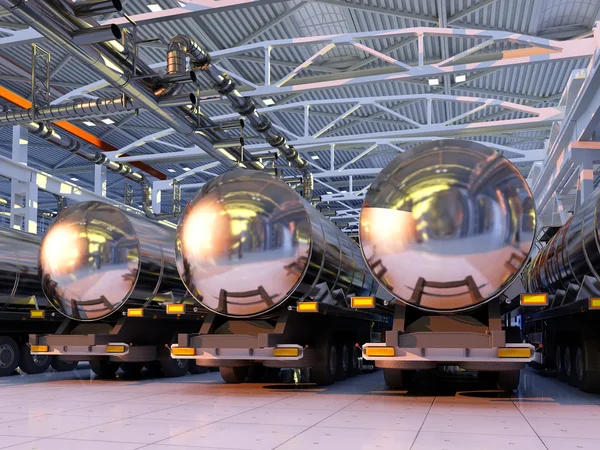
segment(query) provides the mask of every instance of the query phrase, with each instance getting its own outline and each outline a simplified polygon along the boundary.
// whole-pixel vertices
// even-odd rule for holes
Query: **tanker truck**
[[[356,244],[284,182],[262,172],[235,170],[220,176],[204,186],[186,207],[178,225],[176,246],[177,268],[187,289],[200,305],[210,312],[196,334],[179,334],[178,344],[171,346],[172,357],[193,359],[198,366],[219,368],[222,378],[229,383],[242,383],[255,368],[267,372],[284,368],[311,368],[311,380],[322,386],[355,374],[360,371],[360,345],[371,339],[371,333],[386,325],[391,315],[381,299],[376,296],[378,285],[367,269]],[[372,311],[359,310],[354,307],[362,302],[374,307]]]
[[[42,373],[51,365],[56,370],[61,371],[72,370],[78,362],[69,362],[42,355],[31,355],[28,343],[29,333],[54,333],[60,325],[60,319],[47,310],[48,303],[41,290],[37,267],[40,242],[39,236],[7,228],[0,228],[0,376],[10,375],[19,367],[24,373],[33,374]]]
[[[383,369],[385,381],[389,387],[399,389],[409,387],[416,371],[448,366],[479,372],[486,379],[495,381],[500,389],[512,390],[518,387],[521,368],[533,359],[534,346],[523,343],[518,328],[502,327],[502,314],[516,305],[523,288],[518,275],[532,248],[535,234],[536,218],[532,196],[525,180],[514,165],[496,152],[480,144],[458,140],[441,140],[419,145],[399,155],[381,171],[367,192],[360,215],[359,236],[364,259],[373,275],[395,299],[393,328],[385,334],[385,343],[367,343],[362,348],[363,358]]]
[[[31,354],[58,356],[64,359],[89,361],[91,369],[100,376],[112,376],[120,368],[128,374],[138,374],[145,364],[150,369],[160,368],[168,376],[181,376],[188,372],[189,361],[171,359],[168,347],[176,338],[176,331],[195,330],[203,317],[203,312],[191,309],[182,319],[181,314],[193,302],[185,296],[186,292],[177,272],[174,253],[175,227],[148,220],[142,215],[100,201],[89,201],[70,206],[59,214],[42,239],[39,255],[39,274],[44,294],[63,319],[57,331],[51,334],[32,334],[30,338]]]
[[[598,327],[600,316],[600,278],[598,274],[600,266],[599,227],[598,220],[600,212],[600,191],[596,190],[591,196],[562,227],[545,229],[539,239],[540,245],[546,243],[524,271],[522,278],[528,294],[523,296],[522,307],[511,313],[511,321],[522,326],[527,340],[537,348],[532,366],[537,369],[555,369],[558,379],[587,392],[600,392],[600,331]]]

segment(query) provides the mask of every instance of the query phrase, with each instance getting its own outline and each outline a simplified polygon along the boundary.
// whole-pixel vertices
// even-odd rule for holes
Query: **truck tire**
[[[239,384],[244,382],[248,376],[250,367],[248,366],[240,366],[236,367],[219,367],[220,374],[222,378],[226,383],[231,384]]]
[[[384,368],[384,380],[387,386],[391,389],[396,389],[401,390],[409,388],[414,378],[416,371],[412,370],[408,370],[389,368]]]
[[[19,366],[22,371],[28,374],[38,374],[42,373],[46,371],[50,365],[51,361],[51,357],[47,355],[32,355],[29,347],[24,343],[20,345],[20,359]]]
[[[7,376],[13,373],[19,365],[20,359],[20,353],[19,348],[15,340],[7,336],[0,336],[0,376]]]
[[[569,344],[564,347],[563,360],[563,364],[564,380],[570,384],[574,383],[573,382],[574,374],[574,370],[573,365],[574,367],[573,347]]]
[[[574,371],[575,375],[575,385],[581,390],[585,392],[600,393],[600,372],[593,370],[598,367],[598,346],[596,337],[583,336],[580,345],[577,346],[575,353]]]
[[[165,376],[170,377],[180,377],[186,375],[188,371],[190,365],[190,361],[186,359],[174,359],[170,358],[167,358],[160,359],[160,365],[163,372]]]
[[[99,360],[93,360],[89,362],[90,368],[98,377],[103,378],[109,378],[114,376],[119,368],[119,364],[106,359],[101,359]]]
[[[190,362],[189,367],[188,369],[191,374],[202,374],[207,373],[209,372],[209,368],[201,366],[199,366],[194,362]]]
[[[555,353],[555,358],[556,376],[559,381],[566,381],[564,369],[564,359],[563,348],[561,345],[557,345]]]
[[[68,361],[62,360],[55,356],[51,360],[51,366],[55,371],[60,372],[65,372],[74,370],[78,366],[78,361]]]
[[[348,377],[354,377],[359,373],[360,369],[360,364],[359,362],[361,355],[360,349],[354,344],[350,343],[350,349],[351,349],[349,365]]]
[[[145,364],[146,363],[140,362],[124,362],[120,364],[120,367],[127,376],[136,377],[140,376],[140,371],[144,368]]]
[[[350,352],[351,348],[344,342],[342,341],[338,343],[336,351],[339,357],[338,360],[338,365],[336,377],[336,381],[341,381],[347,378],[350,368],[351,361]]]
[[[508,371],[502,371],[498,372],[497,385],[498,389],[510,392],[517,390],[519,386],[520,378],[520,370],[512,370]]]
[[[328,339],[320,348],[318,360],[320,362],[312,368],[311,375],[312,382],[320,386],[324,386],[329,385],[335,382],[337,375],[339,364],[338,360],[337,347],[332,339]]]

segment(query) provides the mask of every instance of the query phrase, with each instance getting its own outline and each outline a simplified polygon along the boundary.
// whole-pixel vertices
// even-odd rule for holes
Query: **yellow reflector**
[[[299,356],[299,349],[297,348],[288,348],[282,347],[284,348],[275,348],[273,351],[273,356],[276,357],[295,357]]]
[[[44,318],[45,316],[45,311],[43,310],[31,310],[30,313],[30,318]]]
[[[167,304],[167,314],[184,314],[185,312],[185,304]]]
[[[127,316],[130,317],[143,317],[144,313],[144,310],[141,308],[131,308],[127,310]]]
[[[395,356],[395,351],[394,347],[368,347],[364,350],[367,356],[378,357],[391,357]]]
[[[123,345],[107,345],[106,348],[106,353],[123,353],[126,351],[126,347]]]
[[[375,298],[373,297],[352,297],[351,300],[351,307],[355,309],[364,308],[373,308],[375,305]]]
[[[505,347],[501,348],[498,348],[498,357],[503,358],[529,358],[531,355],[531,349],[528,347],[524,348],[514,347]]]
[[[521,305],[526,306],[544,306],[548,305],[548,301],[547,294],[521,294]]]
[[[318,310],[318,303],[316,302],[301,302],[297,304],[297,311],[300,312],[317,312]]]
[[[182,347],[173,347],[171,350],[172,354],[176,356],[194,356],[195,354],[195,350],[194,348]]]
[[[49,350],[49,346],[45,345],[32,345],[30,348],[31,353],[44,352],[48,352]]]
[[[600,309],[600,298],[590,298],[590,302],[589,307],[591,309]]]

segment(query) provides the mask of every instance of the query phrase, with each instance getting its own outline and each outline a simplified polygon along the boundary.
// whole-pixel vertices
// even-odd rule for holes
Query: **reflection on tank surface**
[[[222,314],[239,317],[249,317],[271,310],[290,298],[301,299],[324,282],[332,292],[341,289],[344,294],[370,292],[373,282],[372,277],[365,277],[365,267],[357,247],[332,224],[284,183],[266,174],[246,171],[234,171],[219,177],[205,187],[187,207],[180,221],[177,234],[177,260],[180,273],[191,294],[208,308]]]
[[[485,146],[467,141],[445,140],[420,145],[400,155],[381,172],[367,193],[360,218],[360,236],[363,253],[372,272],[392,294],[401,300],[424,309],[452,311],[472,308],[498,295],[516,276],[532,247],[535,231],[535,215],[533,199],[525,180],[516,168],[505,158]]]
[[[155,294],[168,291],[183,292],[183,286],[178,282],[174,264],[174,231],[159,226],[141,217],[126,214],[118,208],[102,202],[84,202],[64,210],[49,229],[42,242],[40,253],[40,272],[44,292],[52,304],[66,316],[80,320],[95,320],[107,316],[120,308],[127,300],[144,302]]]

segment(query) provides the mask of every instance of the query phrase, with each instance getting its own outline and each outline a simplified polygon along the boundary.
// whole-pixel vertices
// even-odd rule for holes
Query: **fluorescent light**
[[[116,123],[111,119],[109,118],[104,118],[106,119],[101,119],[101,123],[102,122],[108,125]]]
[[[318,160],[319,158],[319,156],[315,155],[310,157],[314,160]]]
[[[190,171],[190,168],[186,167],[185,168],[184,166],[183,171],[188,172],[186,171]]]
[[[345,190],[343,190],[339,192],[343,193],[347,193],[347,191]]]
[[[96,126],[94,122],[88,121],[83,121],[83,124],[91,127]]]
[[[152,12],[156,12],[163,11],[163,9],[160,5],[156,4],[148,4],[147,6],[150,11]]]
[[[264,100],[263,98],[263,103],[268,106],[270,106],[275,104],[275,101],[273,99],[269,98],[265,98]]]
[[[332,195],[333,193],[331,191],[327,191],[327,194]]]
[[[176,171],[173,169],[168,169],[167,168],[168,172],[174,173]]]
[[[439,79],[435,78],[430,78],[432,79],[428,79],[428,84],[431,86],[438,86],[440,81]]]
[[[464,74],[460,74],[455,76],[454,80],[456,83],[465,82],[466,80],[466,75]]]
[[[79,181],[79,179],[75,177],[74,177],[69,178],[73,181]]]

